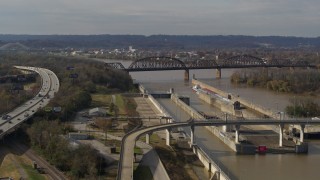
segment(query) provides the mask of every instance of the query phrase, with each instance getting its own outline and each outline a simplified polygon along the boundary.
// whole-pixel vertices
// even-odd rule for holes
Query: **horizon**
[[[309,37],[307,36],[297,36],[273,35],[240,35],[242,34],[236,35],[231,34],[223,35],[210,35],[184,34],[153,34],[149,35],[137,34],[22,34],[1,34],[0,32],[0,36],[142,36],[146,37],[157,36],[199,36],[204,37],[209,36],[207,37],[214,36],[220,36],[224,37],[231,36],[253,37],[274,37],[293,38],[308,38],[313,39],[320,38],[320,36]]]

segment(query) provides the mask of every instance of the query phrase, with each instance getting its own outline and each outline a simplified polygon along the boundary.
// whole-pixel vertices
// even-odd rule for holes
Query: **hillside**
[[[150,36],[136,35],[0,35],[0,45],[3,45],[7,43],[14,43],[18,42],[30,48],[66,48],[70,47],[77,48],[102,48],[107,49],[122,48],[126,48],[129,46],[133,46],[140,49],[159,50],[173,50],[203,49],[226,48],[283,48],[320,48],[320,37],[314,38],[294,37],[272,36],[236,36],[232,35],[228,36],[196,36],[174,35],[154,35]]]

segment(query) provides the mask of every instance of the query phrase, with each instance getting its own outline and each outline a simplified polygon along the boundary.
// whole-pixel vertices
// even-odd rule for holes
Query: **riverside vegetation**
[[[292,70],[283,68],[281,69],[247,69],[236,72],[232,74],[231,78],[231,82],[234,84],[245,85],[253,87],[257,87],[266,88],[273,91],[286,93],[299,94],[305,94],[312,95],[316,96],[320,91],[320,73],[318,70],[310,69],[296,69]],[[320,108],[319,104],[315,101],[311,99],[307,98],[293,98],[290,100],[291,104],[285,108],[288,115],[297,117],[318,116],[320,115]]]

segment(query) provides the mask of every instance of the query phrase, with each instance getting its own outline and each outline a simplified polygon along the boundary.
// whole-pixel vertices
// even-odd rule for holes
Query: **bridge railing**
[[[120,156],[118,166],[117,178],[115,179],[120,180],[121,180],[122,171],[122,167],[123,163],[122,164],[124,153],[121,152],[124,150],[124,146],[126,142],[125,141],[127,137],[133,133],[142,126],[142,122],[141,121],[139,125],[138,125],[130,131],[124,135],[122,139],[120,151],[121,151],[120,154]],[[131,177],[133,178],[133,171]]]
[[[213,168],[217,171],[221,174],[219,175],[218,179],[231,180],[231,179],[223,169],[222,171],[222,169],[215,161],[211,159],[207,153],[203,150],[202,149],[202,148],[198,146],[193,146],[195,152],[196,150],[196,155],[199,156],[199,154],[204,158],[206,159],[207,163],[210,163],[213,167],[214,168],[211,167],[206,167],[211,169],[210,170],[213,174],[216,172],[212,172],[212,170]],[[203,164],[206,162],[202,162]],[[229,172],[228,174],[230,174]]]

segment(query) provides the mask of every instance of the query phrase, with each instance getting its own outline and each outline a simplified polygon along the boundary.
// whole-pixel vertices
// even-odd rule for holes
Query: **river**
[[[317,140],[309,141],[309,151],[308,155],[287,154],[245,155],[237,155],[213,135],[201,127],[197,127],[195,131],[196,139],[197,144],[203,148],[209,156],[217,162],[233,179],[248,180],[270,180],[268,179],[279,180],[287,179],[294,180],[315,180],[319,179],[320,172],[318,167],[320,160],[320,141]],[[215,79],[215,70],[192,70],[189,75],[195,74],[196,78],[221,89],[240,96],[257,104],[276,110],[283,111],[285,107],[289,104],[289,98],[295,98],[290,95],[277,93],[262,89],[242,87],[238,87],[231,84],[229,78],[234,70],[222,70],[222,79]],[[198,99],[192,91],[190,82],[184,82],[184,71],[158,71],[156,72],[138,72],[130,73],[133,79],[141,83],[149,89],[153,91],[168,91],[171,87],[180,95],[186,95],[190,96],[191,106],[199,111],[212,112],[216,110],[211,106]],[[173,117],[182,121],[187,120],[189,116],[178,108],[169,100],[162,99],[159,102],[171,113]],[[126,68],[130,62],[122,61]]]

